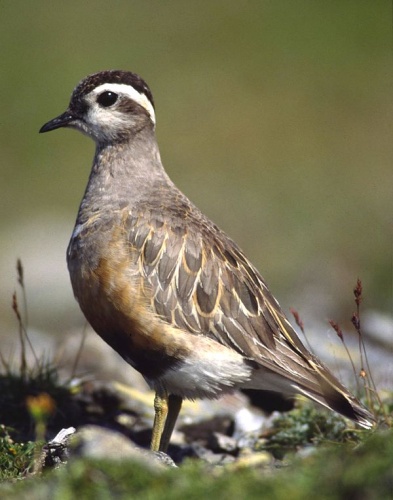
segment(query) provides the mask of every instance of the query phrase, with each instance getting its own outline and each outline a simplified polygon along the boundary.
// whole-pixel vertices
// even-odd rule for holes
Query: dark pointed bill
[[[54,130],[59,128],[68,126],[71,122],[75,120],[75,116],[74,116],[68,111],[67,111],[43,125],[39,131],[39,133],[43,133]]]

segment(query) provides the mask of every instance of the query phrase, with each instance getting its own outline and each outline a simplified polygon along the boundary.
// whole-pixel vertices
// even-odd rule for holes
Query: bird
[[[326,366],[303,344],[259,272],[236,243],[192,203],[176,186],[163,167],[156,137],[156,114],[152,92],[144,80],[133,72],[121,70],[105,70],[87,76],[74,88],[67,110],[42,126],[40,134],[63,127],[76,129],[94,140],[96,147],[91,171],[67,250],[67,263],[74,295],[85,317],[92,327],[124,360],[141,373],[155,394],[151,450],[166,452],[184,399],[216,398],[238,389],[271,391],[292,396],[300,394],[354,421],[365,429],[374,426],[374,417],[338,380]]]

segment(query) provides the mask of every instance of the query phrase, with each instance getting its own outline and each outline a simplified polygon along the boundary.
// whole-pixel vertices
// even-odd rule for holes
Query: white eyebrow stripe
[[[127,95],[133,100],[144,108],[149,114],[151,119],[154,124],[156,123],[155,116],[155,112],[152,104],[145,94],[138,92],[135,88],[128,84],[104,83],[93,90],[93,94],[98,94],[104,91],[111,91],[113,92]]]

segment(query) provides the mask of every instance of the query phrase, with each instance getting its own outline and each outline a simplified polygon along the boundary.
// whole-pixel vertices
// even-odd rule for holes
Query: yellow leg
[[[152,451],[160,451],[160,445],[161,437],[163,433],[164,426],[167,418],[168,410],[168,394],[164,393],[160,394],[156,392],[154,401],[154,405],[155,415],[152,433],[151,448]]]
[[[167,450],[174,427],[181,408],[182,402],[182,398],[178,396],[173,395],[169,395],[167,402],[167,415],[163,432],[161,437],[159,451],[167,452]]]

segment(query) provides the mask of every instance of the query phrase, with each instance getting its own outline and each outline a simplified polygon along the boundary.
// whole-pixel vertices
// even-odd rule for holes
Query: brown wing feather
[[[154,208],[150,200],[149,205],[141,208],[139,216],[130,218],[128,236],[130,245],[139,253],[139,267],[143,287],[150,295],[152,310],[170,324],[193,334],[203,334],[235,350],[252,361],[291,381],[308,396],[345,414],[360,421],[369,417],[330,372],[304,347],[259,273],[247,259],[237,245],[196,209],[183,199],[183,204],[169,202],[163,211],[162,206]]]
[[[150,289],[153,310],[167,321],[192,333],[204,334],[234,349],[246,357],[263,362],[265,358],[273,364],[282,365],[276,339],[281,338],[284,343],[289,342],[291,347],[307,353],[287,322],[276,301],[270,294],[262,278],[234,242],[209,221],[198,212],[195,214],[190,206],[183,207],[183,213],[179,214],[179,208],[153,209],[151,205],[130,220],[128,236],[130,244],[139,251],[140,275],[145,282],[144,287]]]

